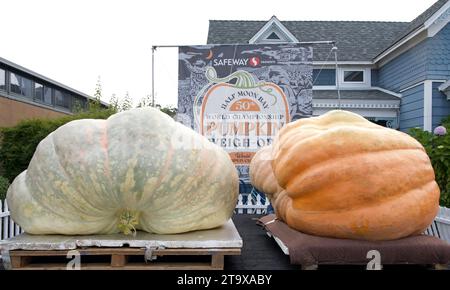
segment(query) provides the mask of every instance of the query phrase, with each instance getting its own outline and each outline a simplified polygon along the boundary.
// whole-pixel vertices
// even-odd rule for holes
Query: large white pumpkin
[[[105,120],[86,119],[73,121],[62,126],[50,134],[39,144],[27,170],[18,175],[8,190],[7,198],[12,218],[29,234],[107,234],[120,232],[129,233],[135,229],[161,234],[176,233],[213,228],[221,225],[230,218],[236,203],[238,192],[238,178],[235,167],[226,152],[192,130],[174,121],[164,113],[150,108],[142,108],[116,114]]]

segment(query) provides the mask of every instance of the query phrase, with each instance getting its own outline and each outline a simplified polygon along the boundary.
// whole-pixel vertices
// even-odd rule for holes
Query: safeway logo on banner
[[[259,66],[261,63],[261,61],[259,57],[255,56],[253,57],[251,57],[249,63],[250,66],[255,67]]]
[[[213,65],[214,67],[223,66],[247,66],[256,67],[260,66],[261,62],[260,58],[256,56],[252,56],[254,57],[246,58],[224,58],[226,59],[221,58],[213,59]]]

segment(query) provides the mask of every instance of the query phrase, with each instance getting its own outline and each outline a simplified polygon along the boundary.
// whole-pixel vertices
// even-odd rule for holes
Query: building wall
[[[378,86],[392,91],[397,92],[408,87],[425,80],[427,75],[427,56],[429,48],[426,40],[400,55],[383,66],[378,71]]]
[[[419,127],[423,128],[424,122],[424,85],[422,84],[407,90],[403,92],[400,105],[400,119],[399,126],[401,131],[407,132],[411,128]]]
[[[334,86],[336,83],[336,73],[334,69],[321,69],[323,70],[317,69],[313,69],[313,85],[316,86]]]
[[[432,94],[432,129],[433,129],[441,124],[441,120],[446,117],[450,115],[450,100],[448,100],[446,95],[444,93],[440,92],[438,88],[442,83],[438,82],[433,82],[432,89],[433,89]]]
[[[376,87],[380,86],[379,85],[379,81],[378,70],[376,69],[372,69],[371,72],[371,86]]]
[[[450,22],[440,31],[433,37],[427,40],[428,50],[427,75],[427,79],[432,80],[448,80],[450,77]]]
[[[378,83],[381,87],[398,92],[403,89],[422,81],[427,80],[446,80],[450,78],[450,24],[447,24],[441,31],[434,36],[423,41],[386,64],[378,70]]]
[[[68,115],[63,113],[55,111],[41,107],[23,102],[0,96],[0,127],[9,127],[15,125],[21,121],[26,119],[37,118],[54,118],[63,116]]]

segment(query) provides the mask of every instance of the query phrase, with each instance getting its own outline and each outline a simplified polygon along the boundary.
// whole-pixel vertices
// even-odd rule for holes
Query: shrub
[[[77,113],[77,114],[54,119],[35,119],[25,120],[13,127],[0,129],[0,137],[1,142],[0,147],[0,175],[4,175],[11,183],[15,177],[27,168],[37,146],[46,136],[59,127],[73,120],[82,119],[105,119],[116,112],[114,109],[91,109],[90,111]]]
[[[443,120],[442,124],[447,130],[447,134],[441,136],[416,128],[410,130],[410,134],[422,144],[431,160],[435,172],[436,180],[440,188],[441,192],[440,205],[450,208],[450,135],[448,132],[450,128],[450,116]]]
[[[6,195],[8,188],[10,184],[7,178],[0,176],[0,201],[4,200],[6,197]],[[0,210],[1,212],[1,207]]]

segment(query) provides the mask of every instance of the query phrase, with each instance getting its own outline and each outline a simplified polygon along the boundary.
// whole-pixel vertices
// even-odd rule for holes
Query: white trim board
[[[442,6],[439,10],[426,21],[425,21],[424,25],[428,30],[428,36],[431,37],[435,35],[438,32],[449,22],[450,16],[450,1],[447,2],[447,3]]]
[[[417,83],[416,83],[405,88],[400,90],[399,92],[402,93],[408,90],[423,84],[425,83],[425,81],[421,81]],[[439,82],[444,83],[447,81],[443,80],[430,80],[428,81],[435,82]]]
[[[431,80],[427,80],[425,81],[424,82],[424,108],[423,117],[424,127],[423,129],[430,132],[432,131],[432,87],[433,81]]]
[[[376,57],[373,62],[376,63],[378,62],[402,46],[407,42],[411,40],[416,36],[420,34],[421,32],[425,30],[425,28],[423,27],[421,27],[410,34],[405,38],[401,41],[395,44]]]
[[[398,109],[384,109],[362,108],[342,108],[342,110],[344,110],[356,113],[364,117],[383,118],[390,118],[397,119],[398,117]],[[322,115],[329,111],[337,109],[337,106],[335,107],[317,108],[313,107],[313,115]]]
[[[374,86],[370,86],[372,87],[346,87],[342,89],[340,87],[340,92],[342,93],[346,91],[368,90],[376,90],[401,98],[403,94],[397,93],[380,87]],[[313,86],[312,90],[314,91],[329,90],[337,90],[337,86],[321,86],[315,85],[317,86]]]

